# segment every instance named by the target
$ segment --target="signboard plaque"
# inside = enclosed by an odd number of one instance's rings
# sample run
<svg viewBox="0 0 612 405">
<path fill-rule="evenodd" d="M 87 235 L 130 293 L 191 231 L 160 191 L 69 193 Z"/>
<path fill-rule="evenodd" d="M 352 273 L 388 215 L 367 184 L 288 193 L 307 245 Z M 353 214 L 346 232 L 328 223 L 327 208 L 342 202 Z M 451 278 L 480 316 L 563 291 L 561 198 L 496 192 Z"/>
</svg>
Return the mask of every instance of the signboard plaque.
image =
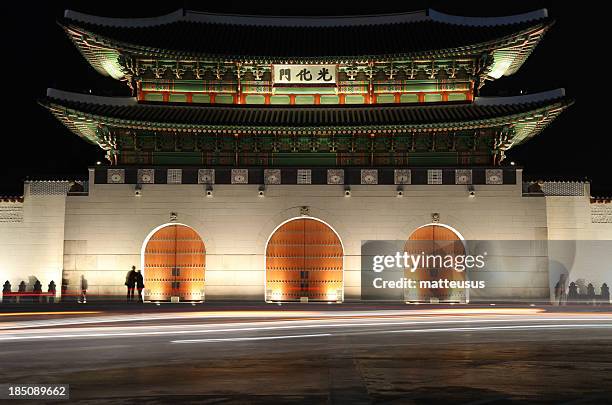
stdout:
<svg viewBox="0 0 612 405">
<path fill-rule="evenodd" d="M 310 85 L 317 86 L 336 85 L 337 79 L 337 65 L 323 65 L 319 64 L 313 65 L 280 65 L 274 64 L 272 67 L 273 79 L 274 85 L 300 85 L 298 86 Z"/>
</svg>

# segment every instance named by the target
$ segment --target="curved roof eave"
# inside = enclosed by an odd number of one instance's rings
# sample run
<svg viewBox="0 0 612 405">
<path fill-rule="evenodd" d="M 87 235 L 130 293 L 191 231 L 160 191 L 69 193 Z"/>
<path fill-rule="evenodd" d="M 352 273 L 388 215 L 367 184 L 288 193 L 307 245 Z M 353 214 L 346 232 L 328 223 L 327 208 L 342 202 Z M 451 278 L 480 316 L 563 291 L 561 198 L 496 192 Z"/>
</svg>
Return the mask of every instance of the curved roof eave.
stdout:
<svg viewBox="0 0 612 405">
<path fill-rule="evenodd" d="M 539 102 L 564 98 L 566 94 L 565 88 L 559 88 L 557 89 L 529 94 L 525 94 L 514 96 L 502 96 L 498 97 L 494 96 L 484 96 L 475 97 L 474 102 L 475 105 L 509 105 L 530 103 L 535 102 Z"/>
<path fill-rule="evenodd" d="M 508 98 L 508 103 L 504 103 L 504 98 L 480 98 L 477 106 L 498 106 L 518 104 L 530 105 L 550 101 L 545 105 L 536 105 L 521 112 L 506 115 L 461 121 L 385 125 L 385 130 L 412 128 L 419 131 L 435 128 L 442 126 L 456 130 L 508 125 L 517 127 L 517 133 L 507 148 L 524 142 L 539 133 L 565 109 L 574 102 L 565 98 L 565 93 L 562 88 L 552 91 Z M 101 116 L 94 113 L 79 110 L 79 108 L 62 105 L 62 101 L 120 107 L 137 108 L 150 106 L 135 103 L 132 98 L 122 98 L 118 100 L 112 97 L 92 96 L 49 89 L 47 100 L 42 101 L 41 105 L 46 108 L 74 133 L 92 143 L 97 143 L 94 127 L 101 125 L 158 130 L 170 130 L 178 128 L 182 130 L 217 130 L 222 129 L 241 130 L 242 125 L 212 124 L 183 124 L 168 122 L 135 121 L 131 119 Z M 311 127 L 290 126 L 274 127 L 278 129 L 292 131 L 319 131 L 336 130 L 342 126 L 342 130 L 377 131 L 382 129 L 380 125 L 331 125 Z M 268 130 L 271 125 L 252 125 L 248 130 Z M 313 107 L 294 107 L 293 110 L 307 110 Z M 405 106 L 409 108 L 430 107 L 434 106 Z M 341 108 L 355 109 L 355 106 Z M 202 108 L 215 108 L 214 105 Z M 175 105 L 167 108 L 177 108 Z M 185 108 L 199 108 L 193 106 Z M 229 108 L 226 106 L 217 108 Z"/>
<path fill-rule="evenodd" d="M 535 93 L 512 96 L 479 96 L 474 99 L 474 105 L 486 106 L 497 105 L 511 105 L 533 103 L 561 99 L 566 96 L 566 91 L 564 87 L 551 90 Z M 116 106 L 125 106 L 148 105 L 146 104 L 139 104 L 135 97 L 123 97 L 103 96 L 79 93 L 52 88 L 48 88 L 46 92 L 46 96 L 51 99 L 85 103 L 90 104 L 96 104 Z M 309 108 L 307 107 L 287 107 L 292 109 Z M 352 105 L 353 108 L 357 106 L 356 105 Z M 371 108 L 372 104 L 367 106 Z"/>
<path fill-rule="evenodd" d="M 548 14 L 547 8 L 514 15 L 493 17 L 475 17 L 451 15 L 431 9 L 409 12 L 368 15 L 322 16 L 282 16 L 229 14 L 201 12 L 179 9 L 165 15 L 155 17 L 133 18 L 102 17 L 78 12 L 73 10 L 65 10 L 64 19 L 90 24 L 111 27 L 134 28 L 150 27 L 178 22 L 189 22 L 246 26 L 279 27 L 341 27 L 394 24 L 412 22 L 432 21 L 455 25 L 470 26 L 478 27 L 517 24 L 547 18 Z"/>
<path fill-rule="evenodd" d="M 278 63 L 285 63 L 290 59 L 300 60 L 312 62 L 333 60 L 337 62 L 366 61 L 374 57 L 380 60 L 389 60 L 399 58 L 432 57 L 449 57 L 453 55 L 464 55 L 501 49 L 515 38 L 539 32 L 538 38 L 532 42 L 528 50 L 512 58 L 500 71 L 499 76 L 489 76 L 489 80 L 515 73 L 522 65 L 542 36 L 554 22 L 552 20 L 534 25 L 517 32 L 486 42 L 460 46 L 455 48 L 435 49 L 410 53 L 370 55 L 307 56 L 292 58 L 288 57 L 259 55 L 253 56 L 210 54 L 162 49 L 123 42 L 97 34 L 81 27 L 59 23 L 83 55 L 94 68 L 101 73 L 117 79 L 123 79 L 122 67 L 118 62 L 117 57 L 103 59 L 90 49 L 84 49 L 82 37 L 89 36 L 96 39 L 103 54 L 115 53 L 119 56 L 120 50 L 149 57 L 158 57 L 168 55 L 187 58 L 208 58 L 212 60 L 221 60 L 238 59 L 251 62 Z"/>
</svg>

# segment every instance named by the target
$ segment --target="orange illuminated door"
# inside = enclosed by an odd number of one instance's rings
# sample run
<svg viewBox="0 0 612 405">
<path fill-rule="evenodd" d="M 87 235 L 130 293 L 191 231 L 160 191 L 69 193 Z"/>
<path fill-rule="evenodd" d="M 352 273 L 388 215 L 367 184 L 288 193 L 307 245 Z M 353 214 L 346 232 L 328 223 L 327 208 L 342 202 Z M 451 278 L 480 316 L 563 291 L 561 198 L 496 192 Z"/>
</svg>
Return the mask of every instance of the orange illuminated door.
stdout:
<svg viewBox="0 0 612 405">
<path fill-rule="evenodd" d="M 461 239 L 453 230 L 444 226 L 432 224 L 422 227 L 414 231 L 410 236 L 405 246 L 405 251 L 411 255 L 433 256 L 437 258 L 445 258 L 449 256 L 465 255 L 465 248 Z M 453 268 L 446 265 L 444 261 L 440 262 L 434 259 L 419 268 L 414 272 L 406 271 L 405 277 L 414 279 L 418 282 L 422 281 L 457 280 L 465 280 L 465 272 L 458 272 Z M 416 288 L 416 294 L 412 293 L 410 300 L 429 302 L 436 300 L 440 302 L 465 301 L 464 291 L 450 288 Z"/>
<path fill-rule="evenodd" d="M 322 222 L 313 219 L 305 218 L 290 221 L 278 228 L 269 240 L 266 250 L 266 299 L 272 301 L 298 301 L 304 298 L 315 301 L 342 301 L 343 289 L 343 251 L 341 243 L 335 232 L 328 226 Z"/>
<path fill-rule="evenodd" d="M 178 297 L 182 301 L 202 301 L 204 297 L 205 269 L 205 246 L 198 234 L 192 228 L 182 225 L 169 225 L 158 230 L 150 238 L 145 249 L 145 266 L 144 271 L 146 299 L 153 301 L 167 301 L 174 297 Z"/>
</svg>

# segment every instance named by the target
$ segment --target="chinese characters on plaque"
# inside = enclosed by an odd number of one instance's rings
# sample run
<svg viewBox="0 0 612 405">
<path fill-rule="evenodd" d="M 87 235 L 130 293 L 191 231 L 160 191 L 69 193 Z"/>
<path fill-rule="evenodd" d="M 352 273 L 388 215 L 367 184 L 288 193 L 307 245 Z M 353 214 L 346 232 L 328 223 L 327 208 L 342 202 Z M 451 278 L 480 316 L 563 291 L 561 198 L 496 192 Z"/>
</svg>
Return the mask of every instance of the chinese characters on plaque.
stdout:
<svg viewBox="0 0 612 405">
<path fill-rule="evenodd" d="M 337 65 L 272 65 L 273 69 L 273 74 L 274 84 L 294 84 L 333 85 L 336 83 L 336 75 Z"/>
</svg>

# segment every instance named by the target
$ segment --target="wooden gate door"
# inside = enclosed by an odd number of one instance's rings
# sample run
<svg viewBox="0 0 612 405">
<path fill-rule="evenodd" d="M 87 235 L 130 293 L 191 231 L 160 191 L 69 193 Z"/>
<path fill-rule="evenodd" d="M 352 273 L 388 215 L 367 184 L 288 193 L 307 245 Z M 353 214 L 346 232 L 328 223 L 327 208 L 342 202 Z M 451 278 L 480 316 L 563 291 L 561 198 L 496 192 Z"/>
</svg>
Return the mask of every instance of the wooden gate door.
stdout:
<svg viewBox="0 0 612 405">
<path fill-rule="evenodd" d="M 145 266 L 144 270 L 146 298 L 152 301 L 168 301 L 177 296 L 180 301 L 199 301 L 204 299 L 205 267 L 205 246 L 198 234 L 192 228 L 179 224 L 165 226 L 154 233 L 149 240 L 145 249 Z"/>
<path fill-rule="evenodd" d="M 406 243 L 405 251 L 412 255 L 432 255 L 438 257 L 465 255 L 465 249 L 460 237 L 452 230 L 444 226 L 434 224 L 421 227 L 413 232 Z M 411 273 L 406 272 L 406 277 L 414 279 L 418 282 L 422 280 L 435 281 L 442 279 L 455 280 L 465 280 L 465 272 L 459 272 L 440 263 L 435 263 L 428 266 L 424 266 Z M 435 300 L 441 302 L 464 301 L 463 296 L 463 291 L 457 291 L 457 289 L 445 288 L 419 288 L 416 295 L 412 295 L 417 301 L 428 302 Z"/>
<path fill-rule="evenodd" d="M 278 228 L 269 240 L 266 250 L 266 299 L 274 301 L 298 301 L 303 298 L 316 301 L 338 301 L 343 299 L 343 250 L 340 240 L 333 230 L 323 222 L 307 218 L 300 218 L 288 222 Z"/>
</svg>

